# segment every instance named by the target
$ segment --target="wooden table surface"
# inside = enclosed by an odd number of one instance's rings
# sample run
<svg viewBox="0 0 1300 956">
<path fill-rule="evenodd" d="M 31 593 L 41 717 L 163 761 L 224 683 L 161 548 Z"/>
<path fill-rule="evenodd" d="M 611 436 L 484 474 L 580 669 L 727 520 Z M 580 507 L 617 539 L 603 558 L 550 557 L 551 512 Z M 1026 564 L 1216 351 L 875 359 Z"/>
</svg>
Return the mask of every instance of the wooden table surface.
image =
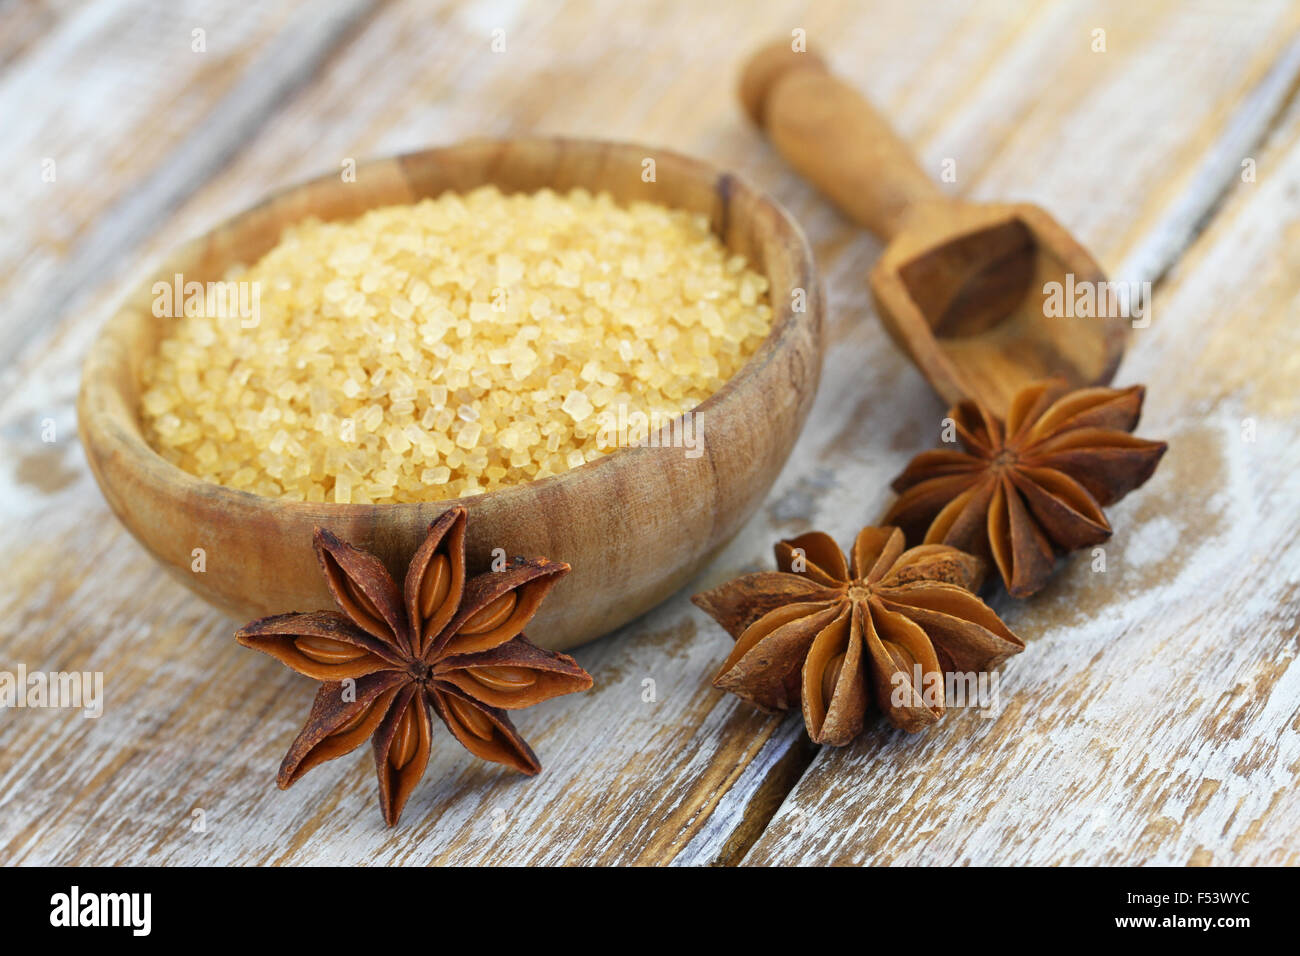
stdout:
<svg viewBox="0 0 1300 956">
<path fill-rule="evenodd" d="M 67 709 L 0 710 L 0 864 L 95 863 L 1203 864 L 1300 862 L 1300 668 L 1296 665 L 1300 582 L 1300 9 L 1291 0 L 703 2 L 436 3 L 323 0 L 283 3 L 11 0 L 0 4 L 0 575 L 0 670 L 103 672 L 106 704 L 98 720 Z M 317 770 L 286 794 L 273 788 L 276 766 L 307 712 L 313 683 L 232 641 L 236 625 L 164 575 L 108 512 L 77 444 L 74 409 L 81 359 L 120 295 L 172 246 L 284 185 L 362 159 L 478 135 L 563 134 L 632 140 L 698 155 L 750 178 L 789 207 L 813 242 L 830 301 L 823 386 L 809 424 L 764 507 L 695 584 L 640 620 L 575 652 L 598 686 L 522 713 L 517 722 L 547 767 L 531 781 L 469 757 L 440 732 L 428 773 L 395 830 L 382 826 L 369 748 Z M 739 63 L 754 46 L 798 28 L 884 109 L 933 173 L 954 161 L 956 195 L 1040 202 L 1089 247 L 1114 278 L 1154 283 L 1153 322 L 1136 332 L 1116 382 L 1149 385 L 1142 435 L 1171 443 L 1152 481 L 1114 508 L 1104 574 L 1078 554 L 1036 599 L 993 603 L 1029 646 L 1004 669 L 998 717 L 958 709 L 920 737 L 892 731 L 876 718 L 853 747 L 814 748 L 796 718 L 767 717 L 708 684 L 732 641 L 688 601 L 689 593 L 770 563 L 773 539 L 817 527 L 845 542 L 889 505 L 888 481 L 916 451 L 934 445 L 942 405 L 881 332 L 864 281 L 881 247 L 804 185 L 744 121 L 732 95 Z"/>
</svg>

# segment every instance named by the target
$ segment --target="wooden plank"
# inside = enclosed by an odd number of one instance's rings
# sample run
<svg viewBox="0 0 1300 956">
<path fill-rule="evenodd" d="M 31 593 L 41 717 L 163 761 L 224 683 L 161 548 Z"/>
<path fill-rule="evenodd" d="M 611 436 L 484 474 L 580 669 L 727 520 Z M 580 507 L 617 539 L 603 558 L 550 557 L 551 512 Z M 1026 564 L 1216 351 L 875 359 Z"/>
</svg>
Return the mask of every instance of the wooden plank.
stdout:
<svg viewBox="0 0 1300 956">
<path fill-rule="evenodd" d="M 1217 37 L 1242 39 L 1236 14 L 1228 8 L 1197 5 L 1196 36 L 1171 11 L 1144 4 L 1141 11 L 1054 9 L 1025 25 L 1020 36 L 1036 38 L 1014 49 L 963 97 L 937 97 L 940 107 L 957 102 L 964 108 L 947 127 L 932 119 L 920 155 L 935 170 L 946 156 L 956 158 L 960 188 L 963 168 L 983 171 L 965 192 L 975 196 L 1026 198 L 1043 203 L 1090 245 L 1116 277 L 1155 278 L 1192 238 L 1198 209 L 1203 214 L 1232 182 L 1240 160 L 1260 131 L 1295 88 L 1295 13 L 1274 7 L 1276 33 L 1254 60 L 1239 49 L 1235 77 L 1187 68 L 1186 49 L 1213 49 Z M 915 451 L 932 446 L 941 406 L 919 383 L 915 372 L 881 355 L 872 364 L 875 381 L 855 382 L 863 352 L 887 349 L 871 323 L 844 332 L 829 353 L 821 400 L 793 460 L 807 463 L 802 475 L 783 475 L 784 497 L 773 498 L 771 536 L 822 527 L 846 542 L 889 504 L 888 481 Z M 822 856 L 814 822 L 823 807 L 840 807 L 838 821 L 851 828 L 841 843 L 849 850 L 881 817 L 853 809 L 872 793 L 882 815 L 906 802 L 907 788 L 882 789 L 882 782 L 905 772 L 909 760 L 937 768 L 973 763 L 983 773 L 1000 760 L 979 718 L 956 714 L 957 720 L 932 735 L 943 740 L 912 756 L 921 745 L 899 734 L 865 746 L 867 755 L 882 754 L 871 785 L 863 783 L 862 761 L 847 767 L 833 755 L 820 756 L 794 796 L 778 812 L 750 860 L 788 862 L 833 859 L 893 860 L 890 855 Z M 841 322 L 856 321 L 871 310 L 860 280 L 875 252 L 874 242 L 855 239 L 841 246 L 831 239 L 832 257 L 818 251 Z M 1086 41 L 1092 23 L 1106 25 L 1111 43 L 1107 63 L 1105 94 L 1079 95 L 1097 80 Z M 1125 113 L 1125 130 L 1163 124 L 1150 156 L 1134 131 L 1116 139 L 1110 135 L 1114 114 Z M 1006 128 L 1009 139 L 991 163 L 984 159 L 989 129 Z M 1144 171 L 1140 183 L 1111 183 L 1113 169 L 1127 170 L 1136 160 Z M 1177 79 L 1154 87 L 1145 78 L 1162 63 Z M 1020 686 L 1035 679 L 1016 675 L 1027 654 L 1009 664 L 1008 676 Z M 1121 370 L 1121 381 L 1138 381 L 1131 358 Z M 751 559 L 766 568 L 771 557 L 757 548 Z M 1183 182 L 1183 191 L 1165 193 L 1167 179 Z M 886 107 L 908 129 L 907 111 Z M 948 862 L 958 859 L 938 851 L 926 860 Z M 789 838 L 779 854 L 770 849 L 784 833 Z M 1175 110 L 1167 100 L 1180 92 L 1187 95 Z M 1028 752 L 1044 750 L 1046 741 L 1036 737 Z M 842 397 L 830 405 L 826 393 L 834 388 Z M 1070 144 L 1087 142 L 1089 150 L 1079 154 Z M 852 61 L 836 57 L 835 66 L 852 68 Z M 1205 110 L 1198 116 L 1188 111 L 1193 102 Z M 1133 348 L 1148 348 L 1141 332 Z M 717 839 L 701 855 L 721 849 Z M 863 87 L 875 91 L 877 84 L 864 78 Z M 1069 595 L 1051 601 L 1068 607 Z M 1138 39 L 1140 25 L 1153 32 Z M 1127 40 L 1117 52 L 1115 37 Z"/>
<path fill-rule="evenodd" d="M 742 56 L 774 33 L 800 27 L 894 116 L 932 169 L 947 155 L 958 159 L 958 191 L 1041 200 L 1113 267 L 1166 225 L 1234 118 L 1285 52 L 1296 16 L 1283 2 L 1260 3 L 1251 18 L 1201 3 L 1183 20 L 1175 3 L 1048 7 L 1026 3 L 832 4 L 811 6 L 747 4 L 744 20 L 712 5 L 673 3 L 642 11 L 591 4 L 429 10 L 413 2 L 387 5 L 290 98 L 151 234 L 138 228 L 120 239 L 135 273 L 178 240 L 253 201 L 268 189 L 358 158 L 476 135 L 528 131 L 625 138 L 694 153 L 751 176 L 788 204 L 816 243 L 833 310 L 822 392 L 812 421 L 767 505 L 697 583 L 702 588 L 769 561 L 772 539 L 816 525 L 844 539 L 887 504 L 887 481 L 913 450 L 928 444 L 938 405 L 870 318 L 863 277 L 879 246 L 836 216 L 745 126 L 731 89 Z M 444 737 L 398 831 L 383 832 L 364 753 L 318 770 L 284 796 L 270 786 L 280 756 L 305 715 L 311 685 L 229 642 L 234 623 L 208 610 L 157 570 L 109 516 L 70 440 L 78 360 L 122 285 L 116 278 L 86 275 L 54 334 L 29 353 L 0 400 L 0 438 L 15 469 L 1 474 L 0 571 L 0 667 L 103 670 L 109 699 L 104 717 L 91 721 L 61 710 L 0 713 L 0 862 L 710 862 L 731 860 L 752 842 L 805 758 L 797 727 L 755 713 L 706 685 L 730 640 L 679 596 L 648 616 L 576 655 L 597 679 L 597 690 L 522 714 L 519 723 L 548 768 L 528 782 L 458 755 Z M 1088 29 L 1099 16 L 1122 45 L 1091 55 Z M 995 751 L 974 747 L 940 756 L 995 767 Z M 1014 699 L 1026 685 L 1015 675 L 1029 654 L 1013 662 L 1005 688 Z M 44 419 L 54 420 L 60 441 L 39 442 Z M 490 34 L 505 29 L 507 53 L 491 53 Z M 206 810 L 207 832 L 187 828 L 195 808 Z M 92 195 L 70 212 L 113 208 Z M 1159 63 L 1174 76 L 1167 86 L 1149 82 Z M 1214 56 L 1188 56 L 1198 42 L 1216 47 Z M 1143 154 L 1142 126 L 1161 128 Z M 1122 136 L 1109 136 L 1117 111 L 1125 114 Z M 111 56 L 127 61 L 143 52 L 121 46 Z M 16 294 L 0 288 L 3 315 Z M 1222 182 L 1194 187 L 1217 196 Z M 770 831 L 789 826 L 782 809 Z M 174 139 L 155 162 L 176 154 Z M 642 700 L 649 679 L 657 699 Z"/>
<path fill-rule="evenodd" d="M 74 8 L 76 0 L 14 0 L 0 5 L 0 70 L 4 70 L 16 59 L 21 56 L 43 36 L 53 30 Z"/>
<path fill-rule="evenodd" d="M 135 247 L 173 207 L 206 181 L 328 54 L 370 4 L 364 0 L 344 0 L 263 8 L 210 2 L 166 6 L 133 1 L 92 5 L 58 23 L 54 31 L 0 76 L 0 109 L 9 146 L 0 162 L 0 174 L 15 187 L 7 192 L 0 241 L 0 299 L 7 303 L 0 325 L 0 354 L 7 363 L 26 344 L 49 329 L 49 316 L 84 303 L 76 297 L 117 274 Z M 42 96 L 52 76 L 60 76 L 57 97 Z M 43 101 L 54 109 L 32 108 Z"/>
<path fill-rule="evenodd" d="M 919 739 L 878 728 L 852 749 L 822 751 L 746 858 L 745 863 L 1198 864 L 1293 865 L 1300 861 L 1300 737 L 1296 567 L 1300 567 L 1300 398 L 1295 385 L 1300 367 L 1300 256 L 1296 242 L 1300 208 L 1300 101 L 1293 101 L 1282 128 L 1258 155 L 1258 181 L 1232 184 L 1228 205 L 1156 295 L 1151 328 L 1140 331 L 1122 377 L 1150 385 L 1143 434 L 1168 438 L 1171 448 L 1151 484 L 1112 510 L 1117 534 L 1106 547 L 1107 573 L 1093 574 L 1086 556 L 1073 559 L 1057 583 L 1031 603 L 1000 602 L 1005 618 L 1030 644 L 1004 671 L 1005 712 L 994 721 L 955 712 Z"/>
</svg>

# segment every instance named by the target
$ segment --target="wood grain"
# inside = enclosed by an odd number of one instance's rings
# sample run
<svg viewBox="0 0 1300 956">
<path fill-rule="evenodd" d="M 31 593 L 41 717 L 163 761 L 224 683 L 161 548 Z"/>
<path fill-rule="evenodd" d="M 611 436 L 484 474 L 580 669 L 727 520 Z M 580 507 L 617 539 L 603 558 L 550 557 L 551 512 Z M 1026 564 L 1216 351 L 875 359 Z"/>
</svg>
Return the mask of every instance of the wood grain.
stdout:
<svg viewBox="0 0 1300 956">
<path fill-rule="evenodd" d="M 7 343 L 28 343 L 0 368 L 0 668 L 103 670 L 108 703 L 98 721 L 60 710 L 0 711 L 0 863 L 663 862 L 873 861 L 1177 862 L 1296 861 L 1296 605 L 1295 369 L 1294 104 L 1298 12 L 1291 3 L 1151 2 L 764 3 L 737 5 L 661 2 L 644 8 L 589 2 L 506 7 L 389 2 L 356 22 L 245 126 L 227 92 L 246 82 L 247 56 L 295 55 L 279 19 L 253 19 L 229 62 L 191 64 L 118 5 L 60 14 L 46 34 L 15 42 L 0 74 L 0 108 L 17 156 L 72 153 L 96 175 L 61 176 L 57 188 L 38 191 L 22 158 L 4 202 L 0 319 Z M 273 790 L 274 768 L 307 712 L 311 684 L 224 639 L 236 626 L 168 579 L 109 514 L 76 447 L 73 408 L 79 363 L 118 295 L 172 247 L 281 186 L 359 159 L 481 135 L 524 133 L 606 136 L 673 148 L 747 175 L 783 201 L 809 234 L 828 288 L 830 345 L 814 415 L 764 507 L 702 576 L 657 610 L 577 653 L 597 689 L 523 713 L 517 723 L 548 769 L 529 783 L 462 756 L 439 736 L 430 770 L 396 831 L 382 830 L 370 767 L 358 756 L 319 769 L 287 794 Z M 1142 433 L 1171 440 L 1170 456 L 1150 484 L 1116 508 L 1105 577 L 1077 559 L 1040 600 L 1002 609 L 1031 646 L 1007 667 L 1001 718 L 956 712 L 919 740 L 873 732 L 851 750 L 808 757 L 797 725 L 764 716 L 706 687 L 730 640 L 687 603 L 686 593 L 769 562 L 772 539 L 818 526 L 844 541 L 888 505 L 887 481 L 915 451 L 933 444 L 941 405 L 877 326 L 864 279 L 881 246 L 840 217 L 753 132 L 733 101 L 738 66 L 756 45 L 797 27 L 883 109 L 932 175 L 955 159 L 955 195 L 1041 203 L 1090 248 L 1113 278 L 1165 278 L 1151 328 L 1137 331 L 1118 380 L 1151 385 Z M 201 137 L 207 120 L 221 131 L 221 163 L 198 170 L 132 215 L 130 230 L 98 225 L 189 136 Z M 60 69 L 50 87 L 62 103 L 98 87 L 97 107 L 11 123 Z M 233 4 L 174 5 L 177 19 L 237 17 Z M 65 309 L 32 309 L 63 276 Z M 1258 182 L 1238 181 L 1243 156 L 1258 160 Z M 1247 417 L 1259 428 L 1255 443 L 1236 442 Z M 490 52 L 491 30 L 505 29 L 506 53 Z M 1106 29 L 1107 52 L 1090 51 L 1094 28 Z M 192 810 L 205 810 L 206 832 L 192 830 Z"/>
<path fill-rule="evenodd" d="M 1005 710 L 996 720 L 960 712 L 920 739 L 881 728 L 851 749 L 821 752 L 743 862 L 753 865 L 790 863 L 1153 864 L 1284 864 L 1300 862 L 1296 781 L 1300 720 L 1295 685 L 1299 478 L 1296 301 L 1300 276 L 1295 253 L 1300 215 L 1300 103 L 1295 101 L 1258 161 L 1259 181 L 1229 184 L 1229 203 L 1158 291 L 1151 328 L 1138 330 L 1123 379 L 1148 383 L 1150 399 L 1140 432 L 1168 439 L 1171 452 L 1149 487 L 1114 508 L 1118 533 L 1106 547 L 1104 574 L 1077 556 L 1056 583 L 1032 603 L 1001 602 L 1000 611 L 1018 634 L 1037 636 L 1004 675 Z"/>
<path fill-rule="evenodd" d="M 7 192 L 5 220 L 30 223 L 20 234 L 6 230 L 0 241 L 0 292 L 8 306 L 0 331 L 0 354 L 9 355 L 49 331 L 49 315 L 86 303 L 78 297 L 130 265 L 124 256 L 182 201 L 213 174 L 291 91 L 308 78 L 367 6 L 360 0 L 258 7 L 200 1 L 186 7 L 134 1 L 90 5 L 61 19 L 42 42 L 33 44 L 0 77 L 0 115 L 14 118 L 5 125 L 10 147 L 0 159 L 0 172 L 15 188 Z M 43 97 L 51 109 L 31 109 Z M 147 69 L 140 69 L 139 57 L 148 55 Z"/>
</svg>

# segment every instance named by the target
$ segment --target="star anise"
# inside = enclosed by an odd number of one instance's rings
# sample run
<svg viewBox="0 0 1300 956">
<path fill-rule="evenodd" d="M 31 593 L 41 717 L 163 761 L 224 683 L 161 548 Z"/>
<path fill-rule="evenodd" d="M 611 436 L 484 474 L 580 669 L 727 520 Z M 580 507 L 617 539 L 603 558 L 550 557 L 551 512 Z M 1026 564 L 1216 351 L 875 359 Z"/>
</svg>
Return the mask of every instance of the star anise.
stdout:
<svg viewBox="0 0 1300 956">
<path fill-rule="evenodd" d="M 1011 596 L 1026 597 L 1041 589 L 1051 575 L 1057 555 L 1099 544 L 1113 532 L 1101 508 L 1117 501 L 1150 478 L 1167 447 L 1164 442 L 1142 440 L 1130 434 L 1138 421 L 1144 396 L 1142 385 L 1121 389 L 1094 387 L 1072 391 L 1059 379 L 1030 384 L 1014 397 L 1004 423 L 974 401 L 964 401 L 948 411 L 963 450 L 936 450 L 919 453 L 892 484 L 900 496 L 882 520 L 903 527 L 909 541 L 948 544 L 993 560 Z"/>
<path fill-rule="evenodd" d="M 535 775 L 542 767 L 505 713 L 560 695 L 588 689 L 593 680 L 570 656 L 538 648 L 521 634 L 546 594 L 570 566 L 542 559 L 514 558 L 505 569 L 466 578 L 464 551 L 466 511 L 458 506 L 438 517 L 411 561 L 401 593 L 379 559 L 318 527 L 313 542 L 329 589 L 342 612 L 285 613 L 253 621 L 236 632 L 238 643 L 266 652 L 299 673 L 322 681 L 306 724 L 292 744 L 278 772 L 278 787 L 286 789 L 314 767 L 351 751 L 370 738 L 373 743 L 383 817 L 390 826 L 396 824 L 406 800 L 425 772 L 431 750 L 431 714 L 436 714 L 464 747 L 477 756 Z"/>
<path fill-rule="evenodd" d="M 800 701 L 807 730 L 813 742 L 844 746 L 860 732 L 870 699 L 898 727 L 913 733 L 938 720 L 944 711 L 943 673 L 990 671 L 1025 646 L 970 589 L 982 575 L 982 561 L 949 546 L 928 545 L 906 550 L 902 531 L 888 527 L 866 527 L 856 537 L 848 563 L 832 538 L 814 531 L 776 544 L 777 571 L 746 575 L 692 598 L 736 639 L 735 647 L 716 675 L 713 684 L 770 711 L 783 710 Z"/>
</svg>

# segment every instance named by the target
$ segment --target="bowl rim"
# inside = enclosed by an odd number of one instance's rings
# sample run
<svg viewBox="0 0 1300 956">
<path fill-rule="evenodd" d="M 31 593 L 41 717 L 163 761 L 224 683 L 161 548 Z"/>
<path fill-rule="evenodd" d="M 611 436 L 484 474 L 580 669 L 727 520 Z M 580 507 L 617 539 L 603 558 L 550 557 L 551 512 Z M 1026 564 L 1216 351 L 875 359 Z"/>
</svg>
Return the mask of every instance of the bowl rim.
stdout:
<svg viewBox="0 0 1300 956">
<path fill-rule="evenodd" d="M 138 400 L 134 408 L 112 381 L 112 371 L 126 356 L 109 361 L 101 346 L 120 322 L 125 321 L 135 300 L 151 281 L 145 280 L 127 285 L 117 298 L 115 308 L 95 334 L 83 362 L 77 405 L 78 430 L 85 450 L 93 433 L 96 446 L 121 453 L 149 476 L 148 485 L 165 485 L 182 494 L 196 494 L 258 510 L 268 509 L 311 516 L 325 512 L 348 517 L 409 512 L 409 518 L 431 509 L 440 512 L 460 505 L 471 509 L 486 497 L 508 504 L 515 495 L 522 497 L 580 474 L 590 476 L 598 469 L 657 451 L 646 445 L 620 447 L 596 459 L 554 475 L 467 496 L 407 502 L 343 503 L 270 497 L 223 485 L 195 475 L 166 460 L 144 437 Z M 476 149 L 499 149 L 531 143 L 567 150 L 619 150 L 671 161 L 706 182 L 725 204 L 738 189 L 770 213 L 779 230 L 787 234 L 794 253 L 791 274 L 808 277 L 804 312 L 795 312 L 790 302 L 772 303 L 773 321 L 767 335 L 735 374 L 703 401 L 670 420 L 673 424 L 687 414 L 701 414 L 725 402 L 759 376 L 761 370 L 780 350 L 782 341 L 805 323 L 821 324 L 825 300 L 811 247 L 800 224 L 775 198 L 740 174 L 727 171 L 710 162 L 672 150 L 621 140 L 558 136 L 474 137 L 439 146 L 372 157 L 356 164 L 357 178 L 367 169 L 387 164 L 430 159 Z M 210 236 L 299 191 L 337 179 L 337 172 L 328 172 L 276 187 L 257 201 L 171 248 L 153 262 L 153 271 L 164 271 L 167 265 Z M 116 394 L 133 427 L 124 427 L 101 397 Z M 494 185 L 494 171 L 488 168 L 481 185 Z M 711 218 L 710 231 L 725 241 Z M 455 189 L 449 187 L 426 198 L 433 198 Z M 358 216 L 381 204 L 368 205 Z M 660 203 L 678 210 L 682 206 Z"/>
</svg>

